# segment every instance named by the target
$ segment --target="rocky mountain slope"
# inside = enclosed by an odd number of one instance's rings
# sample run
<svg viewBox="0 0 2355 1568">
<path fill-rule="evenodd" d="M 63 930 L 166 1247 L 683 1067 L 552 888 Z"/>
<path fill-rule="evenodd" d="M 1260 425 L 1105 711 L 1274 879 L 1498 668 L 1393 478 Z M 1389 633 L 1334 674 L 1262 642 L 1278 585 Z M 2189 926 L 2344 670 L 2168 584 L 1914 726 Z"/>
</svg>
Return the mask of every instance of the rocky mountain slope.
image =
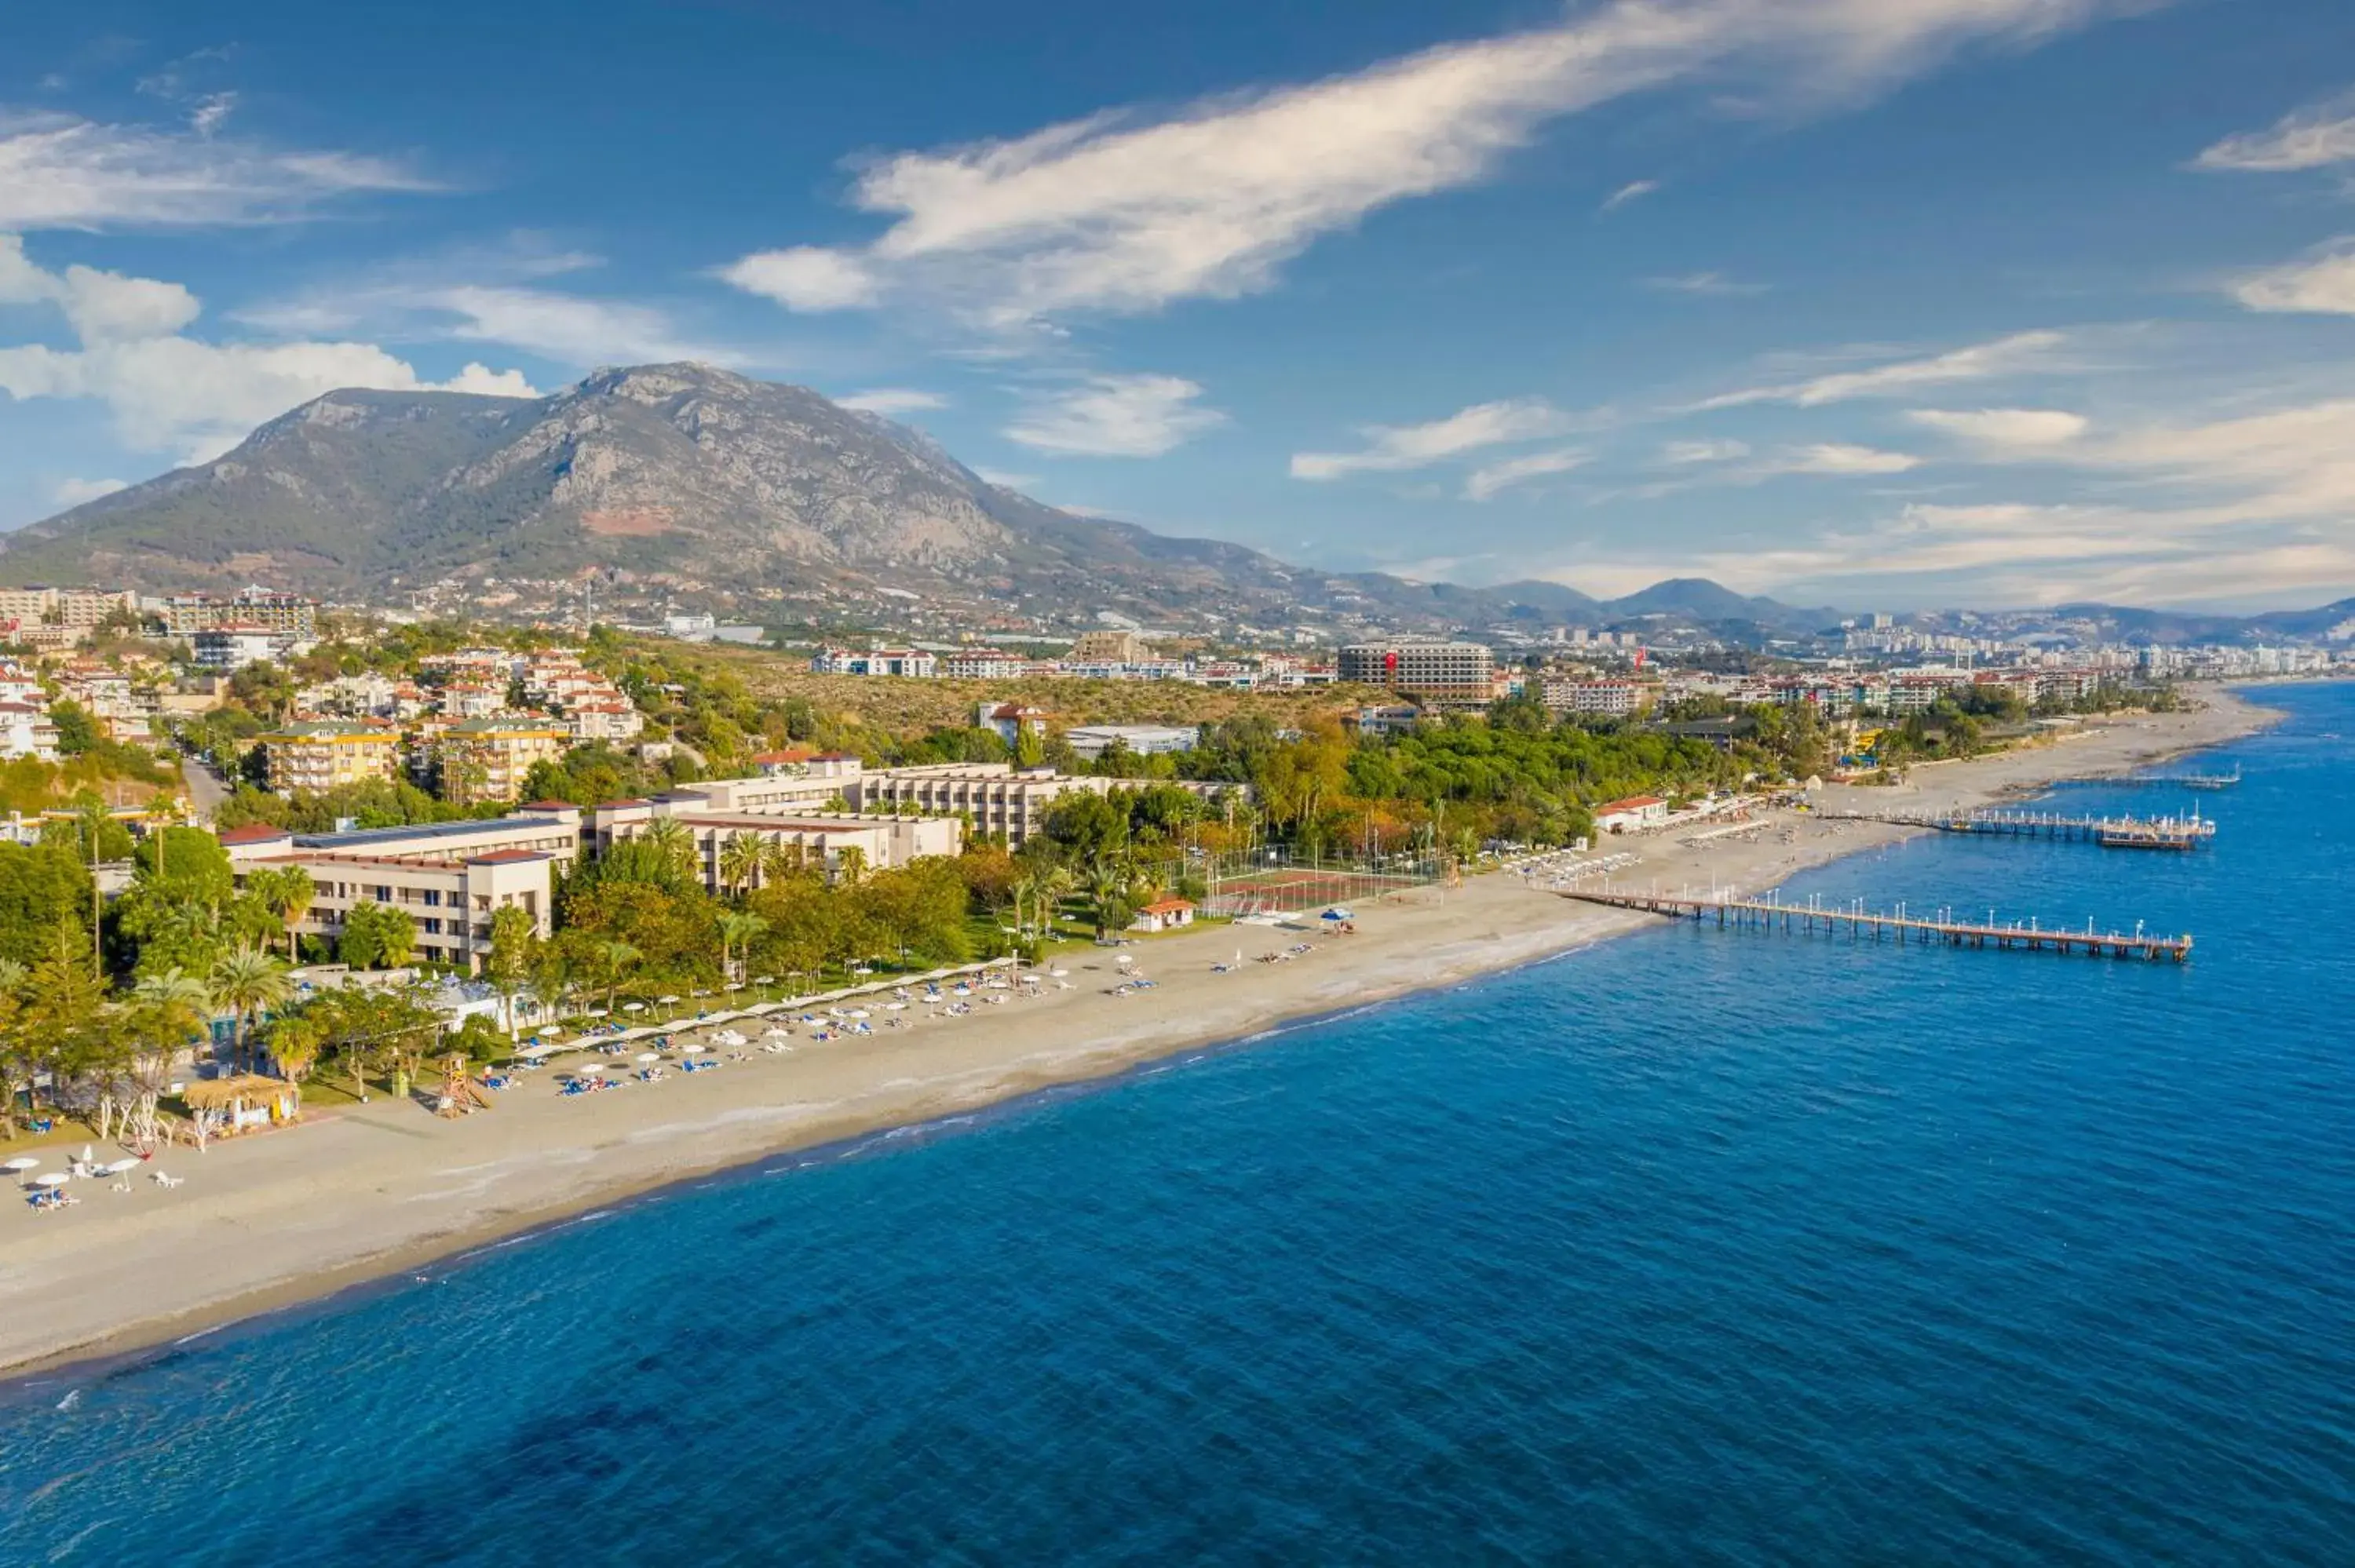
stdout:
<svg viewBox="0 0 2355 1568">
<path fill-rule="evenodd" d="M 1239 545 L 1162 535 L 1135 526 L 1065 513 L 982 480 L 920 433 L 796 387 L 760 382 L 700 365 L 666 365 L 603 371 L 547 398 L 522 400 L 438 393 L 334 392 L 266 424 L 229 455 L 104 497 L 0 539 L 0 579 L 126 582 L 150 592 L 268 583 L 335 599 L 397 602 L 437 578 L 563 579 L 591 571 L 679 602 L 751 617 L 783 599 L 805 604 L 846 590 L 879 590 L 1070 617 L 1111 608 L 1140 618 L 1204 612 L 1277 622 L 1342 609 L 1402 627 L 1523 621 L 1593 623 L 1606 608 L 1558 584 L 1525 583 L 1487 590 L 1300 569 Z M 1710 584 L 1669 599 L 1757 607 Z"/>
</svg>

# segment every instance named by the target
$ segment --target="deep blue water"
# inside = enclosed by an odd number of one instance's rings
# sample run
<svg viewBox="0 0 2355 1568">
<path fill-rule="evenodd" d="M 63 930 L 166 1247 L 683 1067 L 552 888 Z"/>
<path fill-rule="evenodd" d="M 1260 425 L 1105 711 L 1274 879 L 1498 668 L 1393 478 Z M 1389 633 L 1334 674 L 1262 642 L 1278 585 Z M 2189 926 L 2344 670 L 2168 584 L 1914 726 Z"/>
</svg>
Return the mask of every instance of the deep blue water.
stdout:
<svg viewBox="0 0 2355 1568">
<path fill-rule="evenodd" d="M 0 1390 L 0 1563 L 1309 1562 L 2355 1563 L 2355 1065 L 2350 1065 L 2355 686 L 2269 692 L 2294 720 L 2208 760 L 2245 765 L 2246 783 L 2202 801 L 2224 824 L 2214 852 L 2183 856 L 1938 839 L 1811 873 L 1795 890 L 2195 931 L 2190 967 L 1888 948 L 1677 927 L 984 1118 L 669 1194 L 400 1285 L 216 1335 L 155 1360 Z M 2163 810 L 2188 799 L 2085 786 L 2069 799 Z"/>
</svg>

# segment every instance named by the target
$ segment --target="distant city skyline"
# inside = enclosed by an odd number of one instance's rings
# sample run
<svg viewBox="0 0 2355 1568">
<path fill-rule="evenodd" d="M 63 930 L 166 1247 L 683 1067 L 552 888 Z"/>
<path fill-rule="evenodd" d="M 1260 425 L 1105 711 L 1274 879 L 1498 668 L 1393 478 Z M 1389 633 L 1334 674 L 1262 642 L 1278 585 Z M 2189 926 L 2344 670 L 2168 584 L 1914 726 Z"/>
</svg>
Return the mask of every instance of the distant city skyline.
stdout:
<svg viewBox="0 0 2355 1568">
<path fill-rule="evenodd" d="M 1247 544 L 1304 564 L 1483 584 L 1540 577 L 1604 596 L 1687 575 L 1792 601 L 1888 609 L 2083 601 L 2241 609 L 2315 606 L 2355 586 L 2355 11 L 2339 0 L 1603 0 L 1594 4 L 1135 5 L 1119 12 L 1059 0 L 980 9 L 923 0 L 842 11 L 784 2 L 414 7 L 391 25 L 276 0 L 184 8 L 99 0 L 0 22 L 0 528 L 16 526 L 231 445 L 257 423 L 336 386 L 546 393 L 600 365 L 701 358 L 913 423 L 987 477 L 1062 506 Z"/>
</svg>

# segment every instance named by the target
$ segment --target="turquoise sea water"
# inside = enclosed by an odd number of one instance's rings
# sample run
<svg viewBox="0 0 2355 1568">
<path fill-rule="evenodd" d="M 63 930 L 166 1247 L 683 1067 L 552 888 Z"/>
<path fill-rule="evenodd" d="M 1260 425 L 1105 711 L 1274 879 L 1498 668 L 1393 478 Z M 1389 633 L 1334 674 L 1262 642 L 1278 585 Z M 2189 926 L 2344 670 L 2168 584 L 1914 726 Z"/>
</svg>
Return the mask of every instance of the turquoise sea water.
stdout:
<svg viewBox="0 0 2355 1568">
<path fill-rule="evenodd" d="M 1886 948 L 1668 927 L 1533 968 L 1003 1110 L 683 1190 L 338 1302 L 221 1332 L 157 1357 L 0 1388 L 0 1563 L 957 1562 L 2355 1563 L 2355 966 L 2346 942 L 2355 903 L 2355 686 L 2268 692 L 2294 719 L 2210 760 L 2246 767 L 2242 787 L 2201 800 L 2224 824 L 2213 853 L 2182 856 L 1960 840 L 1916 842 L 1807 874 L 1795 891 L 2185 929 L 2200 938 L 2189 968 Z M 2169 792 L 2074 787 L 2071 801 L 2182 807 Z"/>
</svg>

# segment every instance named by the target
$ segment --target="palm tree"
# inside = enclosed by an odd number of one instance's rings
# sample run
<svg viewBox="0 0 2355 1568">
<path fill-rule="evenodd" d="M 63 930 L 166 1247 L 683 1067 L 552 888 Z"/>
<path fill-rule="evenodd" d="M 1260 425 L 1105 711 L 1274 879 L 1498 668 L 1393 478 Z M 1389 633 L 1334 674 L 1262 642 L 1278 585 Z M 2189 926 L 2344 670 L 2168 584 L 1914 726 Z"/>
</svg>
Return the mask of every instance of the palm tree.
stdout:
<svg viewBox="0 0 2355 1568">
<path fill-rule="evenodd" d="M 287 959 L 291 964 L 296 958 L 296 927 L 301 924 L 315 896 L 315 884 L 307 871 L 298 864 L 281 867 L 263 867 L 249 874 L 246 891 L 268 907 L 286 927 Z"/>
<path fill-rule="evenodd" d="M 732 895 L 740 894 L 758 880 L 765 858 L 763 843 L 759 834 L 750 830 L 741 830 L 728 836 L 721 845 L 718 867 L 719 877 L 725 889 Z"/>
<path fill-rule="evenodd" d="M 841 850 L 838 860 L 839 878 L 846 885 L 857 886 L 863 878 L 866 868 L 866 854 L 864 849 L 856 845 L 849 845 Z"/>
<path fill-rule="evenodd" d="M 723 943 L 723 978 L 734 978 L 730 966 L 730 950 L 749 951 L 749 944 L 770 929 L 770 922 L 755 913 L 730 911 L 721 915 L 718 922 Z"/>
<path fill-rule="evenodd" d="M 144 1049 L 135 1054 L 131 1071 L 137 1095 L 130 1129 L 142 1145 L 152 1143 L 156 1136 L 156 1104 L 170 1080 L 172 1061 L 181 1047 L 201 1034 L 212 1012 L 212 998 L 205 982 L 176 967 L 141 980 L 132 993 L 129 1035 Z"/>
<path fill-rule="evenodd" d="M 326 1033 L 325 1023 L 300 1012 L 274 1018 L 269 1029 L 270 1051 L 283 1077 L 298 1086 L 318 1058 Z"/>
<path fill-rule="evenodd" d="M 644 842 L 653 848 L 660 859 L 684 874 L 693 874 L 697 872 L 694 834 L 685 822 L 676 818 L 664 817 L 653 821 L 643 835 Z"/>
<path fill-rule="evenodd" d="M 240 946 L 221 955 L 215 962 L 208 980 L 212 1002 L 231 1012 L 234 1030 L 232 1051 L 234 1065 L 242 1072 L 249 1066 L 250 1025 L 263 1012 L 284 1002 L 293 989 L 282 961 L 258 947 Z"/>
<path fill-rule="evenodd" d="M 1088 866 L 1084 886 L 1093 907 L 1098 938 L 1112 934 L 1115 906 L 1127 895 L 1132 876 L 1127 868 L 1112 857 L 1100 857 Z"/>
<path fill-rule="evenodd" d="M 599 941 L 593 949 L 598 972 L 604 985 L 606 1012 L 611 1014 L 619 987 L 627 971 L 643 960 L 643 951 L 627 942 L 615 938 Z"/>
</svg>

